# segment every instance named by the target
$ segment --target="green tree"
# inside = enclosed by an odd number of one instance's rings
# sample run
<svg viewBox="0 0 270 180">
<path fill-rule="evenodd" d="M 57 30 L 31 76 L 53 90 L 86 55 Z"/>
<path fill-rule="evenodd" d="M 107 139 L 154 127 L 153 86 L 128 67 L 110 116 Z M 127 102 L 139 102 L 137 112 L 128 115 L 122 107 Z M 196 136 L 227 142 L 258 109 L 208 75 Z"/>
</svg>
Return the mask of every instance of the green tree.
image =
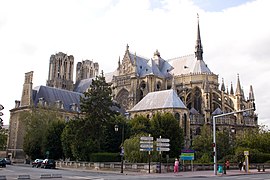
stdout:
<svg viewBox="0 0 270 180">
<path fill-rule="evenodd" d="M 179 156 L 184 144 L 184 138 L 182 129 L 179 127 L 179 123 L 174 117 L 171 113 L 166 113 L 164 114 L 158 113 L 154 115 L 150 122 L 151 122 L 151 131 L 152 136 L 156 139 L 160 137 L 161 136 L 162 138 L 166 138 L 170 139 L 170 148 L 169 155 L 172 157 L 177 157 Z"/>
<path fill-rule="evenodd" d="M 207 159 L 210 159 L 207 157 L 213 157 L 212 155 L 213 149 L 212 145 L 213 139 L 212 139 L 210 127 L 206 125 L 205 125 L 202 127 L 201 134 L 196 136 L 193 141 L 192 146 L 192 147 L 195 151 L 195 153 L 196 157 L 195 157 L 199 162 L 202 157 L 204 162 L 206 158 Z"/>
<path fill-rule="evenodd" d="M 102 72 L 101 76 L 97 76 L 92 82 L 89 88 L 80 99 L 80 103 L 82 115 L 77 121 L 79 122 L 79 125 L 75 122 L 68 123 L 68 124 L 64 130 L 62 137 L 64 152 L 66 157 L 73 157 L 78 160 L 90 160 L 90 154 L 98 152 L 102 152 L 110 150 L 110 143 L 114 141 L 111 137 L 114 130 L 114 126 L 117 120 L 115 120 L 117 112 L 113 111 L 112 107 L 117 105 L 112 101 L 112 92 L 111 87 L 106 82 Z M 114 146 L 113 151 L 117 150 Z M 75 125 L 76 129 L 73 128 Z"/>
<path fill-rule="evenodd" d="M 26 130 L 25 134 L 24 139 L 23 149 L 25 153 L 33 159 L 40 158 L 44 158 L 46 155 L 46 151 L 51 147 L 46 147 L 47 137 L 47 133 L 49 129 L 49 125 L 54 121 L 59 121 L 63 120 L 60 115 L 59 112 L 53 110 L 49 108 L 32 108 L 32 110 L 21 114 L 20 119 L 24 122 Z M 59 144 L 52 142 L 50 143 L 54 145 L 55 146 L 59 146 Z M 60 145 L 61 147 L 61 142 Z"/>
<path fill-rule="evenodd" d="M 142 133 L 151 134 L 151 124 L 149 119 L 144 116 L 140 115 L 130 120 L 131 134 L 132 135 L 134 135 Z"/>
<path fill-rule="evenodd" d="M 65 122 L 61 120 L 56 120 L 49 123 L 48 128 L 48 129 L 46 132 L 46 137 L 44 147 L 45 148 L 47 157 L 54 159 L 58 159 L 63 158 L 64 154 L 63 155 L 63 150 L 61 140 L 61 135 L 65 126 Z"/>
<path fill-rule="evenodd" d="M 7 132 L 8 130 L 3 128 L 1 129 L 0 130 L 0 150 L 6 150 L 7 140 L 7 136 L 8 138 Z"/>
</svg>

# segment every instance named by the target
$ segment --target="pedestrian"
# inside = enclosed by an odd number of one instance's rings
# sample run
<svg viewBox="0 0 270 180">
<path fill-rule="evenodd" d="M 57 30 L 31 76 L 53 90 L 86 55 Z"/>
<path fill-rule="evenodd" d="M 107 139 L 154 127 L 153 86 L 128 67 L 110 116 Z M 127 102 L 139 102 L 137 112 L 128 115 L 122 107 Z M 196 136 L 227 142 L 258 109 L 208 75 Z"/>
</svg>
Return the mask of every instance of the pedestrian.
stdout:
<svg viewBox="0 0 270 180">
<path fill-rule="evenodd" d="M 242 171 L 243 164 L 241 160 L 238 165 L 240 171 Z"/>
<path fill-rule="evenodd" d="M 243 170 L 246 171 L 246 162 L 244 160 L 243 165 Z"/>
<path fill-rule="evenodd" d="M 174 173 L 178 172 L 179 164 L 179 162 L 177 158 L 175 159 L 174 168 Z"/>
<path fill-rule="evenodd" d="M 229 170 L 230 163 L 228 159 L 226 162 L 226 169 Z"/>
<path fill-rule="evenodd" d="M 226 162 L 224 162 L 223 165 L 223 174 L 226 174 Z"/>
</svg>

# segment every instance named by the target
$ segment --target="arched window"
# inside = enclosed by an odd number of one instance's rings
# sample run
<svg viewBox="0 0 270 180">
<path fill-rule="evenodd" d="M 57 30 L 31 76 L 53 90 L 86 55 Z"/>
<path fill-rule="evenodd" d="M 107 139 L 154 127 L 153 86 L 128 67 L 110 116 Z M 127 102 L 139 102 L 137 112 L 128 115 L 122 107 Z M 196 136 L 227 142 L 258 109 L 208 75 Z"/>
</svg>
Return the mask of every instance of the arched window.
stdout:
<svg viewBox="0 0 270 180">
<path fill-rule="evenodd" d="M 127 109 L 128 109 L 129 104 L 128 99 L 129 94 L 127 90 L 125 89 L 121 89 L 123 90 L 120 90 L 116 97 L 116 101 L 119 103 L 122 108 Z"/>
<path fill-rule="evenodd" d="M 177 111 L 177 113 L 175 113 L 175 119 L 179 121 L 180 121 L 180 115 Z"/>
</svg>

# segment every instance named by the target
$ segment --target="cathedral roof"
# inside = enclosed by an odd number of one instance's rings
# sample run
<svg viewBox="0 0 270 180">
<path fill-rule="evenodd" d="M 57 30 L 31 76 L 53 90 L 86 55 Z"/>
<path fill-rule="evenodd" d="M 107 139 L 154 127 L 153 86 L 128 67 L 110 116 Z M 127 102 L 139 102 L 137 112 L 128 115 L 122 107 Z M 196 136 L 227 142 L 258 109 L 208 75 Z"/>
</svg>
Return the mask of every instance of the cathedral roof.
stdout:
<svg viewBox="0 0 270 180">
<path fill-rule="evenodd" d="M 171 65 L 168 62 L 161 58 L 159 58 L 159 64 L 156 63 L 155 60 L 151 59 L 148 59 L 141 56 L 136 55 L 132 53 L 129 53 L 132 63 L 134 64 L 136 60 L 137 72 L 137 74 L 141 77 L 143 77 L 147 75 L 156 75 L 156 76 L 164 78 L 169 76 L 169 71 L 171 71 L 173 69 Z"/>
<path fill-rule="evenodd" d="M 43 98 L 45 102 L 49 104 L 49 105 L 53 104 L 57 101 L 61 101 L 63 104 L 63 106 L 64 110 L 69 111 L 71 111 L 70 105 L 74 103 L 78 105 L 79 107 L 80 103 L 80 97 L 84 95 L 81 93 L 70 91 L 62 89 L 55 88 L 47 86 L 39 86 L 33 89 L 33 101 L 35 106 L 37 106 L 38 103 L 40 98 Z"/>
<path fill-rule="evenodd" d="M 193 73 L 197 74 L 200 73 L 212 73 L 203 60 L 197 60 L 194 54 L 192 54 L 190 55 L 184 56 L 168 60 L 168 62 L 172 65 L 174 69 L 170 72 L 176 75 L 188 74 Z"/>
<path fill-rule="evenodd" d="M 178 96 L 175 90 L 171 89 L 170 90 L 158 91 L 149 93 L 139 102 L 130 110 L 130 112 L 135 111 L 139 111 L 155 109 L 174 108 L 186 108 L 186 107 Z"/>
<path fill-rule="evenodd" d="M 92 85 L 92 80 L 95 78 L 87 78 L 89 79 L 84 79 L 77 82 L 76 82 L 74 90 L 76 92 L 82 93 L 87 91 L 86 90 L 90 87 L 91 83 Z"/>
<path fill-rule="evenodd" d="M 72 91 L 65 90 L 47 86 L 38 86 L 33 89 L 33 101 L 35 106 L 37 106 L 39 102 L 39 99 L 42 98 L 48 105 L 52 105 L 56 103 L 57 101 L 61 101 L 63 104 L 63 109 L 66 111 L 74 111 L 71 107 L 72 104 L 76 104 L 80 112 L 80 97 L 84 97 L 83 93 L 76 92 Z M 124 115 L 125 114 L 125 110 L 121 108 L 119 108 L 116 104 L 116 102 L 113 102 L 115 105 L 112 106 L 111 109 L 112 110 L 120 113 Z"/>
</svg>

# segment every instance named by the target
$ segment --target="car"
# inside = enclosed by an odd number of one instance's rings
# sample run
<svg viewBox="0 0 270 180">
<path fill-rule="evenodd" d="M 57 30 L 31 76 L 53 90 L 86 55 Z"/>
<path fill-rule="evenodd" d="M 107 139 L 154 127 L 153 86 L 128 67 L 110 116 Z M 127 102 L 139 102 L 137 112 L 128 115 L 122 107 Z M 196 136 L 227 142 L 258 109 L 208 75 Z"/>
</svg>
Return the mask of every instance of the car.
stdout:
<svg viewBox="0 0 270 180">
<path fill-rule="evenodd" d="M 6 160 L 4 158 L 0 158 L 0 167 L 6 167 Z"/>
<path fill-rule="evenodd" d="M 41 165 L 43 161 L 43 159 L 34 159 L 36 160 L 32 162 L 32 167 L 38 167 L 36 168 L 41 167 Z"/>
<path fill-rule="evenodd" d="M 46 168 L 55 169 L 56 165 L 56 164 L 55 160 L 51 159 L 47 159 L 43 160 L 43 162 L 41 164 L 41 168 Z"/>
<path fill-rule="evenodd" d="M 7 165 L 11 165 L 11 161 L 10 158 L 4 158 L 6 162 Z"/>
</svg>

